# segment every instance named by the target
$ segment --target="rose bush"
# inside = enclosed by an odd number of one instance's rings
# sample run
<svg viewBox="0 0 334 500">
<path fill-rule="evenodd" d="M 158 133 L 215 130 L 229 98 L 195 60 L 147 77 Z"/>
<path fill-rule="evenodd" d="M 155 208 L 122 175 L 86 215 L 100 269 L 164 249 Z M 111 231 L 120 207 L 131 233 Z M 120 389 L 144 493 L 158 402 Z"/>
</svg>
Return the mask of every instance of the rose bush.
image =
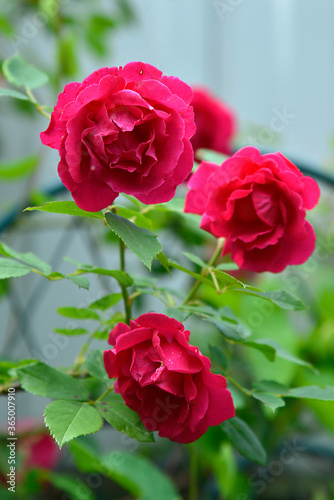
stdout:
<svg viewBox="0 0 334 500">
<path fill-rule="evenodd" d="M 71 83 L 65 86 L 64 92 L 60 94 L 52 115 L 48 129 L 40 134 L 42 143 L 58 150 L 61 158 L 58 167 L 59 176 L 79 207 L 88 211 L 97 211 L 110 205 L 120 192 L 135 196 L 144 203 L 157 203 L 169 201 L 174 195 L 176 187 L 188 177 L 193 165 L 193 150 L 189 140 L 195 131 L 193 111 L 189 104 L 192 97 L 192 89 L 176 77 L 165 76 L 156 67 L 138 62 L 133 62 L 121 67 L 103 68 L 91 74 L 81 83 Z"/>
<path fill-rule="evenodd" d="M 233 137 L 236 131 L 236 119 L 234 114 L 228 106 L 216 98 L 206 89 L 197 87 L 193 87 L 193 97 L 191 101 L 195 116 L 196 132 L 191 140 L 195 153 L 197 149 L 204 148 L 211 149 L 229 156 L 232 152 L 232 143 Z"/>
<path fill-rule="evenodd" d="M 108 342 L 115 347 L 104 352 L 104 364 L 110 378 L 117 377 L 114 390 L 120 393 L 128 406 L 138 413 L 145 426 L 152 431 L 158 430 L 160 436 L 182 443 L 194 442 L 212 425 L 217 425 L 225 420 L 234 416 L 234 408 L 231 394 L 226 388 L 226 381 L 224 377 L 210 372 L 210 360 L 199 352 L 198 348 L 188 344 L 190 332 L 184 329 L 183 325 L 174 319 L 158 313 L 147 313 L 130 322 L 130 326 L 120 323 L 111 331 Z"/>
<path fill-rule="evenodd" d="M 315 180 L 302 174 L 297 167 L 280 153 L 262 155 L 257 148 L 245 147 L 224 162 L 221 166 L 206 162 L 201 164 L 188 183 L 190 190 L 186 195 L 185 211 L 202 215 L 200 226 L 217 237 L 226 237 L 223 254 L 230 253 L 232 258 L 241 268 L 257 272 L 270 271 L 276 273 L 281 272 L 287 265 L 304 263 L 311 255 L 315 247 L 315 233 L 310 223 L 305 220 L 306 209 L 315 208 L 320 195 L 320 190 Z"/>
</svg>

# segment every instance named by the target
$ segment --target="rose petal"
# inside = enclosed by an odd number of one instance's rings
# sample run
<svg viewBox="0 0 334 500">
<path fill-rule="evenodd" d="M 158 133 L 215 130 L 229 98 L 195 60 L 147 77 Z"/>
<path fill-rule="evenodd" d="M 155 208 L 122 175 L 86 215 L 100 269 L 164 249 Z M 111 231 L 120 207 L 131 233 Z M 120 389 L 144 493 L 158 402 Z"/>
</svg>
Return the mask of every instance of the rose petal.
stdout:
<svg viewBox="0 0 334 500">
<path fill-rule="evenodd" d="M 191 353 L 178 343 L 174 342 L 170 343 L 165 341 L 163 337 L 161 339 L 157 331 L 153 336 L 152 342 L 156 350 L 159 354 L 164 365 L 170 371 L 181 373 L 195 373 L 200 371 L 203 367 L 200 359 Z"/>
<path fill-rule="evenodd" d="M 140 62 L 132 62 L 125 65 L 124 68 L 120 68 L 119 75 L 123 77 L 127 82 L 139 82 L 143 80 L 152 79 L 160 79 L 163 73 L 155 67 L 149 64 Z"/>
<path fill-rule="evenodd" d="M 184 211 L 192 213 L 201 214 L 203 213 L 207 204 L 208 198 L 211 194 L 210 183 L 209 185 L 208 180 L 212 174 L 219 168 L 218 165 L 212 163 L 206 162 L 202 162 L 194 173 L 190 178 L 188 182 L 188 186 L 191 190 L 186 195 Z"/>
<path fill-rule="evenodd" d="M 130 331 L 131 331 L 131 327 L 128 325 L 124 323 L 118 323 L 109 334 L 108 341 L 109 344 L 111 345 L 115 345 L 118 337 L 119 336 Z"/>
</svg>

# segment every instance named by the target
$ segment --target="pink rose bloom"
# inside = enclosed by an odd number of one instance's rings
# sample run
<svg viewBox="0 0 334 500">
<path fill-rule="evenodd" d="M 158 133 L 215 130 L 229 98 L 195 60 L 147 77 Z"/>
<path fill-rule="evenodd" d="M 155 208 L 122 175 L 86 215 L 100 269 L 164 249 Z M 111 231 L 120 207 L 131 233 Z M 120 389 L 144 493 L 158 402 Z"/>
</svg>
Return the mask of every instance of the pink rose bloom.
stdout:
<svg viewBox="0 0 334 500">
<path fill-rule="evenodd" d="M 120 323 L 110 332 L 109 343 L 115 347 L 104 352 L 104 365 L 110 378 L 117 377 L 114 390 L 120 393 L 128 406 L 138 413 L 146 428 L 152 431 L 158 430 L 161 437 L 166 437 L 173 441 L 184 443 L 193 442 L 206 432 L 209 426 L 219 424 L 235 415 L 231 394 L 226 388 L 226 381 L 224 377 L 210 372 L 210 360 L 199 352 L 198 348 L 189 344 L 189 331 L 185 330 L 181 323 L 162 314 L 149 313 L 142 315 L 128 325 Z"/>
<path fill-rule="evenodd" d="M 314 208 L 319 201 L 320 191 L 315 180 L 302 174 L 297 167 L 280 153 L 262 155 L 257 148 L 245 147 L 224 162 L 221 166 L 203 161 L 188 183 L 190 190 L 186 195 L 185 211 L 202 215 L 200 227 L 217 237 L 226 237 L 223 254 L 230 253 L 233 260 L 243 269 L 258 272 L 269 271 L 277 273 L 285 269 L 287 265 L 303 264 L 314 251 L 316 238 L 312 225 L 304 219 L 306 210 Z"/>
<path fill-rule="evenodd" d="M 232 154 L 232 140 L 236 130 L 236 122 L 235 115 L 229 107 L 217 99 L 205 89 L 201 88 L 193 87 L 193 97 L 191 103 L 193 107 L 195 116 L 196 132 L 191 140 L 195 153 L 197 149 L 204 148 L 213 150 L 228 155 Z"/>
<path fill-rule="evenodd" d="M 60 157 L 58 168 L 59 176 L 79 207 L 88 211 L 98 211 L 110 205 L 121 192 L 132 195 L 147 204 L 167 202 L 174 196 L 176 187 L 188 177 L 193 165 L 193 151 L 190 140 L 195 131 L 193 111 L 190 105 L 192 89 L 176 77 L 165 76 L 155 67 L 139 62 L 132 62 L 123 67 L 103 68 L 91 74 L 81 83 L 71 83 L 65 86 L 52 113 L 49 128 L 40 134 L 42 143 L 58 150 Z"/>
</svg>

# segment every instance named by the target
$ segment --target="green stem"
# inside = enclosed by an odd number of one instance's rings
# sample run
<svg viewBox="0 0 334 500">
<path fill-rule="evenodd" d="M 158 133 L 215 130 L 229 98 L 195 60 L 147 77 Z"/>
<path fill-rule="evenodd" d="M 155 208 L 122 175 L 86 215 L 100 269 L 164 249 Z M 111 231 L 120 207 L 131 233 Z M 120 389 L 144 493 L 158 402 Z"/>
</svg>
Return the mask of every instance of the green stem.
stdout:
<svg viewBox="0 0 334 500">
<path fill-rule="evenodd" d="M 198 460 L 197 451 L 195 445 L 195 443 L 191 443 L 189 447 L 190 459 L 190 473 L 189 496 L 189 500 L 195 500 L 197 499 L 198 491 L 197 476 L 198 478 Z"/>
<path fill-rule="evenodd" d="M 111 392 L 113 391 L 114 387 L 114 385 L 113 385 L 109 388 L 101 395 L 95 400 L 95 403 L 100 401 Z"/>
<path fill-rule="evenodd" d="M 125 311 L 126 324 L 130 324 L 131 314 L 131 302 L 129 299 L 128 290 L 127 292 L 127 287 L 123 285 L 121 285 L 121 287 L 124 305 Z M 125 247 L 124 242 L 120 239 L 119 238 L 120 258 L 120 267 L 121 271 L 125 272 Z"/>
<path fill-rule="evenodd" d="M 44 106 L 40 105 L 37 100 L 33 94 L 30 89 L 26 89 L 26 93 L 29 98 L 31 102 L 35 107 L 37 111 L 47 118 L 50 119 L 52 115 L 45 111 Z"/>
<path fill-rule="evenodd" d="M 235 380 L 228 376 L 226 376 L 224 377 L 228 380 L 236 387 L 242 392 L 248 396 L 252 396 L 252 393 L 243 387 L 237 382 Z"/>
<path fill-rule="evenodd" d="M 223 238 L 219 238 L 217 242 L 217 246 L 215 251 L 212 257 L 208 263 L 208 266 L 202 269 L 201 276 L 205 277 L 208 275 L 210 267 L 215 265 L 217 261 L 221 254 L 224 243 L 224 239 Z M 187 297 L 184 301 L 183 304 L 184 305 L 191 301 L 200 287 L 202 283 L 201 281 L 196 281 L 189 293 Z"/>
<path fill-rule="evenodd" d="M 89 337 L 88 339 L 83 345 L 75 361 L 73 370 L 75 371 L 78 370 L 85 360 L 85 355 L 87 351 L 87 350 L 91 343 L 94 337 L 94 333 L 96 332 L 93 332 Z"/>
</svg>

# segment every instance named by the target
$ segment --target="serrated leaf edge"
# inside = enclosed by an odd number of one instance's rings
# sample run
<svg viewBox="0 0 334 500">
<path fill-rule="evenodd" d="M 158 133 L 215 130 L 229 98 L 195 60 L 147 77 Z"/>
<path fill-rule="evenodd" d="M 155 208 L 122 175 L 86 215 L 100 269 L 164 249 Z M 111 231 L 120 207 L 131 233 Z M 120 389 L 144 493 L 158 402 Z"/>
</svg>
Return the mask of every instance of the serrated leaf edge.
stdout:
<svg viewBox="0 0 334 500">
<path fill-rule="evenodd" d="M 61 441 L 58 441 L 47 421 L 47 417 L 46 412 L 48 408 L 51 405 L 57 401 L 63 401 L 63 402 L 68 404 L 69 400 L 56 400 L 49 404 L 45 409 L 43 414 L 44 420 L 44 422 L 47 428 L 48 428 L 51 435 L 59 446 L 59 449 L 61 449 L 63 445 L 78 437 L 82 435 L 94 434 L 100 430 L 102 428 L 103 424 L 103 419 L 98 411 L 94 407 L 90 405 L 86 402 L 82 402 L 82 406 L 81 407 L 73 418 L 72 423 L 74 419 L 82 409 L 84 405 L 86 405 L 94 409 L 100 418 L 100 424 L 98 428 L 94 431 L 87 433 L 83 433 L 76 436 L 71 437 L 70 439 L 64 440 L 65 433 Z M 74 403 L 80 403 L 77 401 L 71 401 Z"/>
<path fill-rule="evenodd" d="M 126 422 L 127 426 L 129 426 L 134 429 L 134 424 L 126 419 L 123 415 L 118 413 L 115 410 L 115 414 Z M 104 417 L 103 412 L 103 406 L 101 409 L 99 408 L 101 404 L 101 402 L 96 409 L 99 413 L 110 425 L 115 426 L 112 424 Z M 134 439 L 136 439 L 139 441 L 135 436 L 131 436 L 128 432 L 121 431 L 115 427 L 114 428 Z M 149 440 L 145 439 L 145 441 L 143 440 L 139 440 L 142 442 L 150 442 L 154 442 L 154 438 L 152 433 L 152 439 Z M 140 430 L 136 428 L 139 434 L 144 434 L 142 435 L 146 436 L 145 432 Z M 104 405 L 107 409 L 108 403 Z M 139 415 L 138 416 L 138 420 L 141 422 Z M 109 409 L 113 409 L 110 406 L 109 407 Z M 111 404 L 109 405 L 114 404 L 115 403 L 109 403 Z M 147 432 L 149 433 L 148 429 Z"/>
</svg>

